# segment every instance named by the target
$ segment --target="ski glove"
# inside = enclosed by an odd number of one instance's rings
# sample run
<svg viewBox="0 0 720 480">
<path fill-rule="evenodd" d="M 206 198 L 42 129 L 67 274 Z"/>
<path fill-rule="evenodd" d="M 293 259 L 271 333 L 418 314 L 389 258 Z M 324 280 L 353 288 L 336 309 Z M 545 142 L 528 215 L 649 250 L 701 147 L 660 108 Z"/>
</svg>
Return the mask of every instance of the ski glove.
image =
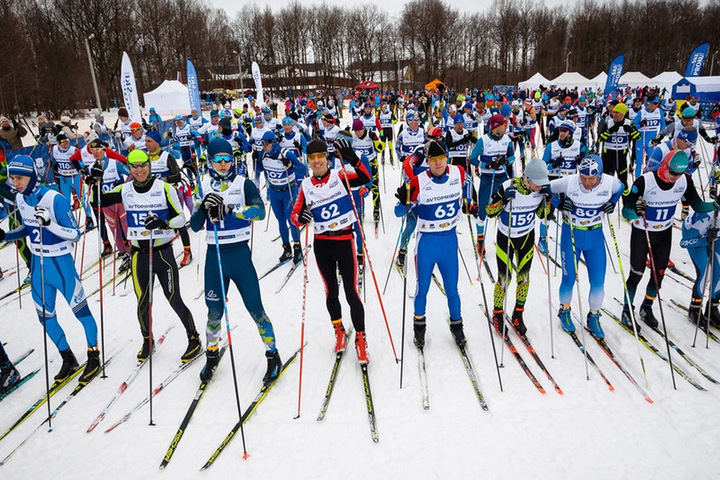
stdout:
<svg viewBox="0 0 720 480">
<path fill-rule="evenodd" d="M 0 228 L 0 241 L 3 241 L 5 237 L 5 233 L 6 233 L 4 230 Z"/>
<path fill-rule="evenodd" d="M 200 208 L 205 211 L 211 223 L 216 223 L 223 220 L 225 211 L 223 197 L 216 193 L 212 192 L 206 195 L 201 204 Z"/>
<path fill-rule="evenodd" d="M 717 238 L 720 228 L 716 227 L 710 227 L 707 232 L 707 236 L 708 242 L 712 241 L 713 239 Z"/>
<path fill-rule="evenodd" d="M 508 188 L 504 189 L 503 196 L 503 200 L 505 204 L 509 203 L 509 201 L 515 198 L 517 192 L 517 188 L 513 185 L 510 185 Z"/>
<path fill-rule="evenodd" d="M 335 148 L 340 154 L 343 161 L 347 161 L 350 165 L 354 166 L 358 164 L 359 160 L 353 149 L 350 141 L 345 138 L 339 137 L 333 144 Z"/>
<path fill-rule="evenodd" d="M 96 162 L 92 167 L 90 171 L 90 175 L 91 177 L 96 179 L 100 179 L 103 177 L 104 171 L 103 166 Z"/>
<path fill-rule="evenodd" d="M 414 187 L 410 187 L 406 184 L 402 184 L 397 190 L 395 196 L 402 205 L 409 205 L 409 199 L 411 199 L 415 189 Z M 409 196 L 408 194 L 409 191 Z"/>
<path fill-rule="evenodd" d="M 561 156 L 553 161 L 552 162 L 552 166 L 555 168 L 559 168 L 563 165 L 564 161 L 564 158 Z"/>
<path fill-rule="evenodd" d="M 561 211 L 571 212 L 574 208 L 574 203 L 572 199 L 568 197 L 564 197 L 559 207 Z"/>
<path fill-rule="evenodd" d="M 656 146 L 660 144 L 661 143 L 661 139 L 658 137 L 659 138 L 654 138 L 651 140 L 651 144 L 654 146 Z"/>
<path fill-rule="evenodd" d="M 157 215 L 153 213 L 149 213 L 145 220 L 145 227 L 147 230 L 166 229 L 168 228 L 168 221 L 160 219 Z"/>
<path fill-rule="evenodd" d="M 38 204 L 35 208 L 35 212 L 34 216 L 43 226 L 47 226 L 51 223 L 50 216 L 50 210 L 46 207 Z"/>
<path fill-rule="evenodd" d="M 643 217 L 648 207 L 647 202 L 641 197 L 639 197 L 636 202 L 634 209 L 638 216 Z"/>
<path fill-rule="evenodd" d="M 311 208 L 304 204 L 298 216 L 298 221 L 302 224 L 306 224 L 310 223 L 313 219 Z"/>
<path fill-rule="evenodd" d="M 464 214 L 471 215 L 477 217 L 479 212 L 479 207 L 477 204 L 470 202 L 464 202 L 462 206 L 462 211 Z"/>
<path fill-rule="evenodd" d="M 610 133 L 617 133 L 622 125 L 622 123 L 615 123 L 613 126 L 608 129 L 609 134 Z"/>
<path fill-rule="evenodd" d="M 607 201 L 606 203 L 601 206 L 602 210 L 608 215 L 614 212 L 616 205 L 615 203 L 611 201 Z"/>
</svg>

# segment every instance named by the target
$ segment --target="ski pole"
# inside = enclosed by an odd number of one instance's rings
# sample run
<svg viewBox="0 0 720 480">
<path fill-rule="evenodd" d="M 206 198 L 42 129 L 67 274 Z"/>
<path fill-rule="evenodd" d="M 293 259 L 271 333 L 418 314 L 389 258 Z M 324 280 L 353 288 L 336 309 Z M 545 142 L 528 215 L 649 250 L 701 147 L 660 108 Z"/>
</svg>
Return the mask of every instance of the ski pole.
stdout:
<svg viewBox="0 0 720 480">
<path fill-rule="evenodd" d="M 393 353 L 397 364 L 399 361 L 394 344 L 387 317 L 381 295 L 372 264 L 369 250 L 367 246 L 366 238 L 354 199 L 347 175 L 347 173 L 341 153 L 337 151 L 341 167 L 343 172 L 343 176 L 348 192 L 358 226 L 358 230 L 361 236 L 364 252 L 365 252 L 372 276 L 378 300 L 380 305 Z"/>
<path fill-rule="evenodd" d="M 649 233 L 647 220 L 644 211 L 642 216 L 648 250 L 653 278 L 656 287 L 658 304 L 660 312 L 668 357 L 668 361 L 671 371 L 671 376 L 674 389 L 677 390 L 674 373 L 672 359 L 670 353 L 670 349 L 668 341 L 666 325 L 660 292 L 660 288 L 658 276 L 655 264 Z"/>
<path fill-rule="evenodd" d="M 149 278 L 147 287 L 148 303 L 148 338 L 149 356 L 148 360 L 149 364 L 149 416 L 150 414 L 149 425 L 154 427 L 153 416 L 153 398 L 152 375 L 153 367 L 152 363 L 154 346 L 153 344 L 152 315 L 153 289 L 154 289 L 153 252 L 153 230 L 149 230 L 149 255 L 148 264 Z M 152 212 L 148 211 L 148 215 L 152 215 Z"/>
<path fill-rule="evenodd" d="M 402 216 L 401 223 L 399 233 L 396 242 L 395 248 L 392 256 L 383 290 L 383 295 L 385 294 L 389 279 L 400 243 L 401 238 L 403 235 L 406 217 Z"/>
<path fill-rule="evenodd" d="M 100 232 L 102 227 L 101 208 L 101 189 L 102 179 L 98 179 L 97 184 L 98 226 L 98 245 L 99 261 L 98 265 L 99 283 L 100 316 L 101 347 L 102 363 L 102 373 L 101 378 L 107 378 L 105 371 L 105 355 L 104 332 L 104 293 L 102 271 L 103 271 L 102 242 Z"/>
<path fill-rule="evenodd" d="M 309 244 L 309 225 L 306 225 L 305 230 L 305 247 L 304 251 L 308 251 L 303 256 L 304 271 L 303 292 L 302 308 L 301 331 L 300 359 L 298 391 L 298 411 L 295 419 L 300 418 L 301 406 L 301 396 L 304 360 L 304 340 L 306 317 L 307 294 L 308 272 L 308 261 L 309 251 L 307 248 Z"/>
<path fill-rule="evenodd" d="M 709 261 L 703 278 L 703 286 L 701 292 L 701 296 L 704 296 L 708 281 L 708 277 L 712 279 L 714 274 L 715 239 L 712 239 L 711 248 L 711 253 L 709 257 Z M 701 307 L 700 315 L 696 324 L 695 329 L 692 347 L 694 348 L 696 343 L 698 328 L 703 318 L 702 318 L 705 313 L 705 309 Z M 708 348 L 709 332 L 709 306 L 708 309 L 708 315 L 706 315 L 706 348 Z M 714 230 L 717 225 L 717 211 L 714 211 L 712 227 Z M 712 299 L 712 282 L 715 281 L 711 279 L 710 295 L 710 299 Z M 711 300 L 709 300 L 707 305 L 711 305 Z"/>
<path fill-rule="evenodd" d="M 578 308 L 580 316 L 580 322 L 582 341 L 583 345 L 586 345 L 584 330 L 585 330 L 582 324 L 583 313 L 582 304 L 582 298 L 580 289 L 579 258 L 575 242 L 574 227 L 572 224 L 572 219 L 569 219 L 568 225 L 570 230 L 573 254 L 573 262 L 575 271 L 578 296 Z M 589 373 L 587 355 L 587 350 L 585 347 L 583 350 L 586 373 L 586 380 L 589 380 Z"/>
<path fill-rule="evenodd" d="M 504 337 L 509 335 L 507 334 L 505 322 L 507 295 L 510 282 L 510 266 L 513 246 L 511 234 L 512 232 L 512 198 L 508 202 L 508 223 L 507 246 L 505 254 L 505 273 L 504 280 L 501 276 L 500 272 L 498 272 L 498 284 L 503 291 L 503 301 L 502 316 L 499 323 L 502 327 L 500 332 Z M 501 346 L 501 365 L 504 357 L 504 349 L 505 341 Z"/>
<path fill-rule="evenodd" d="M 545 254 L 547 267 L 546 276 L 547 274 L 548 300 L 548 310 L 549 328 L 551 344 L 551 358 L 555 358 L 554 355 L 554 330 L 552 327 L 552 321 L 553 317 L 552 313 L 551 290 L 551 283 L 549 271 L 550 271 L 550 266 L 549 249 L 547 249 Z M 545 214 L 544 218 L 545 230 L 547 233 L 548 229 L 548 221 L 547 217 L 549 213 L 547 196 L 543 198 Z M 557 237 L 556 240 L 557 243 Z"/>
<path fill-rule="evenodd" d="M 39 236 L 39 255 L 40 259 L 41 289 L 42 314 L 43 334 L 43 341 L 45 368 L 46 399 L 48 414 L 48 432 L 52 431 L 52 414 L 50 404 L 50 392 L 49 369 L 46 320 L 45 287 L 44 255 L 43 226 L 42 219 L 38 222 Z"/>
<path fill-rule="evenodd" d="M 19 241 L 17 240 L 15 242 L 16 271 L 17 279 L 17 286 L 18 296 L 19 308 L 22 309 L 21 289 L 21 282 L 19 270 Z M 14 221 L 14 226 L 19 224 L 17 216 L 18 210 L 16 206 L 15 206 L 12 213 L 12 217 Z"/>
<path fill-rule="evenodd" d="M 645 378 L 646 388 L 648 384 L 645 365 L 639 346 L 639 339 L 634 311 L 632 307 L 632 303 L 627 286 L 621 259 L 619 247 L 617 241 L 613 224 L 611 223 L 610 216 L 606 216 L 609 228 L 615 247 L 616 255 L 618 259 L 618 264 L 624 288 L 624 292 L 625 300 L 629 306 L 630 315 L 633 325 L 633 330 L 636 341 L 636 347 L 642 371 Z"/>
<path fill-rule="evenodd" d="M 400 389 L 402 389 L 403 383 L 404 362 L 405 330 L 406 314 L 407 292 L 407 265 L 405 265 L 403 269 L 403 296 L 401 330 L 401 345 L 400 368 Z M 410 188 L 409 184 L 406 184 L 406 212 L 404 218 L 408 216 L 410 211 Z"/>
<path fill-rule="evenodd" d="M 243 447 L 243 458 L 247 459 L 249 455 L 247 451 L 242 419 L 242 415 L 236 370 L 229 318 L 227 303 L 225 284 L 225 279 L 222 265 L 219 240 L 217 226 L 216 222 L 211 222 L 213 226 L 215 244 L 215 248 L 217 256 L 218 268 L 220 280 L 222 299 L 228 344 L 231 362 L 234 385 L 234 389 L 240 425 L 241 435 Z"/>
</svg>

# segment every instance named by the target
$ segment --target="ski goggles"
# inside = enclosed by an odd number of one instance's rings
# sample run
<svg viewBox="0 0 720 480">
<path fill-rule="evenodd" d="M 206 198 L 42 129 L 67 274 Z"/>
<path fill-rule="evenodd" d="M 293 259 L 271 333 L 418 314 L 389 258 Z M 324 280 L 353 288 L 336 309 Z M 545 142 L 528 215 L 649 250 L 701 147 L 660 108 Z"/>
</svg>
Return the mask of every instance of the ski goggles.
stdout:
<svg viewBox="0 0 720 480">
<path fill-rule="evenodd" d="M 134 169 L 137 168 L 141 168 L 148 167 L 149 165 L 149 161 L 144 161 L 146 162 L 134 163 L 130 163 L 128 164 L 130 168 Z"/>
<path fill-rule="evenodd" d="M 224 154 L 220 154 L 213 156 L 211 160 L 214 162 L 219 163 L 229 163 L 233 162 L 234 158 L 230 155 Z"/>
</svg>

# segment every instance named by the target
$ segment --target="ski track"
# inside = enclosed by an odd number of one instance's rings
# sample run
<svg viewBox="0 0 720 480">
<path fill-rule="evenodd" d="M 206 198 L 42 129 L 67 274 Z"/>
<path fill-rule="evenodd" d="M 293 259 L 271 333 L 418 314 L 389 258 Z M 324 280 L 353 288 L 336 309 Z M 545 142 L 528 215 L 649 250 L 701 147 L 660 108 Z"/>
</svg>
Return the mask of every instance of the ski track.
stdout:
<svg viewBox="0 0 720 480">
<path fill-rule="evenodd" d="M 491 411 L 482 412 L 447 327 L 446 298 L 431 284 L 428 300 L 426 357 L 431 410 L 422 410 L 415 348 L 412 344 L 412 299 L 407 300 L 403 389 L 399 389 L 399 366 L 395 362 L 368 268 L 366 316 L 371 363 L 370 378 L 380 437 L 378 445 L 371 442 L 360 372 L 351 340 L 325 420 L 316 421 L 333 361 L 333 333 L 325 307 L 323 286 L 311 250 L 310 259 L 301 417 L 297 420 L 299 358 L 286 372 L 244 426 L 250 459 L 243 460 L 239 433 L 207 473 L 197 472 L 237 420 L 230 359 L 222 362 L 167 469 L 173 478 L 224 477 L 285 479 L 378 478 L 440 479 L 455 476 L 506 478 L 717 478 L 720 460 L 715 452 L 720 435 L 720 419 L 715 413 L 720 391 L 675 354 L 673 360 L 710 391 L 701 393 L 679 377 L 674 392 L 667 364 L 642 347 L 653 405 L 647 403 L 588 335 L 577 334 L 615 388 L 611 393 L 593 369 L 587 382 L 582 354 L 561 329 L 554 310 L 551 327 L 548 318 L 546 277 L 536 255 L 525 316 L 532 344 L 566 395 L 559 397 L 514 334 L 512 340 L 548 394 L 540 396 L 506 348 L 502 370 L 504 393 L 499 389 L 486 320 L 477 305 L 482 300 L 466 225 L 459 223 L 459 243 L 476 286 L 471 287 L 461 266 L 459 284 L 470 354 Z M 53 420 L 53 433 L 39 432 L 0 471 L 1 478 L 152 478 L 197 387 L 202 360 L 152 400 L 154 426 L 150 426 L 147 405 L 110 434 L 102 431 L 148 393 L 148 371 L 146 367 L 91 435 L 84 432 L 132 368 L 140 341 L 134 293 L 121 297 L 121 283 L 114 297 L 105 289 L 105 353 L 129 337 L 132 341 L 107 369 L 109 379 L 94 381 Z M 262 344 L 234 286 L 229 287 L 229 305 L 241 402 L 243 410 L 258 391 L 265 366 Z M 294 275 L 280 294 L 273 293 L 284 274 L 276 271 L 260 283 L 265 307 L 274 324 L 282 359 L 286 359 L 300 344 L 302 271 Z M 0 307 L 2 339 L 11 358 L 32 346 L 37 351 L 18 367 L 23 374 L 42 365 L 42 332 L 29 295 L 24 294 L 22 311 L 15 300 Z M 387 232 L 374 239 L 371 218 L 366 218 L 370 256 L 382 289 L 401 221 L 391 215 L 399 170 L 386 165 L 387 194 L 382 194 Z M 669 336 L 712 375 L 720 379 L 720 348 L 699 336 L 697 348 L 691 348 L 693 328 L 679 312 L 667 305 L 664 310 Z M 206 311 L 203 298 L 192 300 L 202 283 L 205 248 L 202 234 L 191 234 L 195 262 L 180 272 L 182 293 L 200 332 L 204 331 Z M 645 387 L 634 339 L 606 316 L 601 320 L 609 345 L 641 386 Z M 43 371 L 1 403 L 0 427 L 3 431 L 45 391 Z M 255 225 L 253 261 L 261 273 L 276 262 L 282 246 L 269 241 L 278 234 L 274 217 L 266 234 L 264 221 Z M 175 328 L 153 361 L 153 385 L 177 365 L 186 344 L 184 330 Z M 402 280 L 392 272 L 384 302 L 399 357 L 401 346 Z M 63 300 L 57 300 L 58 317 L 79 360 L 84 361 L 84 332 Z M 45 406 L 0 443 L 0 456 L 4 456 L 34 429 L 47 411 Z M 180 323 L 157 288 L 153 308 L 154 330 L 158 335 L 170 322 Z M 623 298 L 622 281 L 607 262 L 605 307 L 620 314 L 613 297 Z M 662 299 L 689 302 L 690 290 L 675 282 L 663 282 Z M 693 271 L 688 255 L 679 246 L 680 231 L 673 231 L 672 259 L 685 271 Z M 630 225 L 612 215 L 622 253 L 629 252 Z M 88 233 L 85 265 L 97 258 L 97 230 Z M 588 282 L 581 267 L 582 315 L 587 313 Z M 0 251 L 0 265 L 8 268 L 15 263 L 13 248 Z M 59 353 L 49 341 L 50 375 L 59 369 Z M 551 302 L 556 309 L 560 274 L 552 276 Z M 0 294 L 16 287 L 14 277 L 0 281 Z M 84 281 L 86 292 L 98 286 L 96 273 Z M 100 326 L 97 294 L 88 302 Z M 71 391 L 68 387 L 50 401 L 53 408 Z M 647 329 L 646 336 L 665 352 L 659 337 Z M 488 302 L 492 302 L 492 287 L 483 271 Z M 495 221 L 489 221 L 488 243 L 494 242 Z M 650 273 L 648 269 L 638 290 L 638 304 Z M 514 281 L 510 288 L 507 309 L 513 309 Z M 555 359 L 551 358 L 549 328 L 553 330 Z M 490 265 L 496 271 L 493 247 L 489 247 Z M 605 224 L 606 236 L 613 253 L 612 239 Z M 495 335 L 499 357 L 503 342 Z M 623 254 L 625 272 L 629 271 L 629 259 Z M 341 296 L 348 326 L 348 308 Z"/>
</svg>

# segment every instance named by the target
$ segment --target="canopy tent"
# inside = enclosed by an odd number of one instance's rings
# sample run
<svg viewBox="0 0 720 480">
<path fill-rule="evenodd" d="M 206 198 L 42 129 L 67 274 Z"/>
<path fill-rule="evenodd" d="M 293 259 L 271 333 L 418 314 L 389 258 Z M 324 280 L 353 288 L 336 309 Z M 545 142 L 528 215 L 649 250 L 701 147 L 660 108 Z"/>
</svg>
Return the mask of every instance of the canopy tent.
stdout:
<svg viewBox="0 0 720 480">
<path fill-rule="evenodd" d="M 698 97 L 701 101 L 708 102 L 716 102 L 720 101 L 720 76 L 707 76 L 703 77 L 685 77 L 679 80 L 672 88 L 672 97 L 679 100 L 685 99 L 688 94 L 692 94 L 694 97 Z"/>
<path fill-rule="evenodd" d="M 606 85 L 608 76 L 606 72 L 601 72 L 595 77 L 590 80 L 592 87 L 596 92 L 600 90 L 604 90 Z"/>
<path fill-rule="evenodd" d="M 432 81 L 426 84 L 425 86 L 425 90 L 434 90 L 438 88 L 439 86 L 443 86 L 444 88 L 445 84 L 437 78 Z"/>
<path fill-rule="evenodd" d="M 576 88 L 580 89 L 592 86 L 591 81 L 582 75 L 577 72 L 565 72 L 556 78 L 549 81 L 549 85 L 554 85 L 559 88 Z"/>
<path fill-rule="evenodd" d="M 527 89 L 537 89 L 540 85 L 547 86 L 551 85 L 551 81 L 545 77 L 540 73 L 538 72 L 528 79 L 518 84 L 518 88 L 522 90 Z"/>
<path fill-rule="evenodd" d="M 633 71 L 635 72 L 626 72 L 620 77 L 619 81 L 619 85 L 626 85 L 632 88 L 642 87 L 651 85 L 651 79 L 640 72 Z"/>
<path fill-rule="evenodd" d="M 161 115 L 188 115 L 190 112 L 190 104 L 188 92 L 188 88 L 181 83 L 175 80 L 165 80 L 154 90 L 143 94 L 144 100 L 144 104 L 146 108 L 154 107 L 157 113 Z"/>
<path fill-rule="evenodd" d="M 366 80 L 355 86 L 356 91 L 357 90 L 374 90 L 380 88 L 379 85 L 372 81 Z"/>
<path fill-rule="evenodd" d="M 650 86 L 656 86 L 660 89 L 666 89 L 667 91 L 671 91 L 674 85 L 678 82 L 683 78 L 679 73 L 672 71 L 666 71 L 668 72 L 663 72 L 654 77 L 650 81 Z"/>
</svg>

